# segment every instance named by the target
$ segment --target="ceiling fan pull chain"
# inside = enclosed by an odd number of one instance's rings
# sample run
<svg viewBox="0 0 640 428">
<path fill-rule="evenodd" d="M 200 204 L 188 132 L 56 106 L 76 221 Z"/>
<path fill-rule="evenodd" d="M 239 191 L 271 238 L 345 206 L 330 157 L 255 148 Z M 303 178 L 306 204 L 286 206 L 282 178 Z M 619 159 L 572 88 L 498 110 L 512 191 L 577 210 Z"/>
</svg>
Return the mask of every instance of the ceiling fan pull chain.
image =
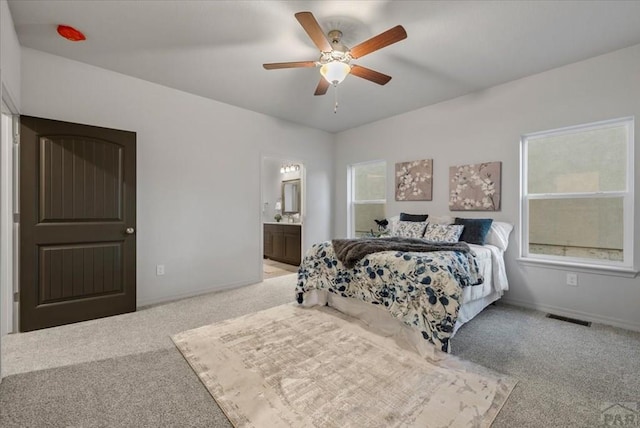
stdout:
<svg viewBox="0 0 640 428">
<path fill-rule="evenodd" d="M 338 104 L 338 85 L 336 84 L 334 84 L 334 89 L 335 87 L 334 94 L 334 102 L 335 100 L 334 109 L 334 114 L 337 114 Z"/>
</svg>

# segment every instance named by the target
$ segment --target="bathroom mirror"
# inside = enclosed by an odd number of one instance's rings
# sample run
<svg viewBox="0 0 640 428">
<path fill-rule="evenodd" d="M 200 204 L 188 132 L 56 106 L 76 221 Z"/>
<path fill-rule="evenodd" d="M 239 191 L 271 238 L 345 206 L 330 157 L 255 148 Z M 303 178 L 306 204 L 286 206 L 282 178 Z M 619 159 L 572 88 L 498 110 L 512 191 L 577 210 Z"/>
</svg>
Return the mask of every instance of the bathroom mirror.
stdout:
<svg viewBox="0 0 640 428">
<path fill-rule="evenodd" d="M 300 179 L 282 181 L 282 210 L 283 214 L 296 214 L 300 212 L 300 196 L 301 192 L 300 185 Z"/>
</svg>

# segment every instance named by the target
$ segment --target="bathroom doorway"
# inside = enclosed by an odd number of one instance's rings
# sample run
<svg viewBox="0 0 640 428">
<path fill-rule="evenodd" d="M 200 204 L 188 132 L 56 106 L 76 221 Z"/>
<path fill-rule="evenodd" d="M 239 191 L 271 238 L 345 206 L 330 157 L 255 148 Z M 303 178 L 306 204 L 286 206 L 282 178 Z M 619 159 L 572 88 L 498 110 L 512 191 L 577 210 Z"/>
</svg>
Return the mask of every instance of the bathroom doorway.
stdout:
<svg viewBox="0 0 640 428">
<path fill-rule="evenodd" d="M 261 167 L 261 221 L 263 249 L 262 255 L 263 279 L 296 273 L 302 257 L 302 237 L 304 229 L 305 207 L 305 170 L 304 165 L 301 161 L 280 156 L 263 156 Z"/>
</svg>

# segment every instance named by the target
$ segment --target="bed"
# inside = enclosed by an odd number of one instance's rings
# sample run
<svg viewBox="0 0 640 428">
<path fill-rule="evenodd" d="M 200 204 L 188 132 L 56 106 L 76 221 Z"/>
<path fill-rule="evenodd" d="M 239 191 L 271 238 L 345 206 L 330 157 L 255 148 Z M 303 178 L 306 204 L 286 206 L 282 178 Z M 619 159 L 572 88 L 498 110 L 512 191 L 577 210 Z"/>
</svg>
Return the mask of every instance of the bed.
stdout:
<svg viewBox="0 0 640 428">
<path fill-rule="evenodd" d="M 427 252 L 393 250 L 368 253 L 348 267 L 337 257 L 335 245 L 341 244 L 340 240 L 315 243 L 307 252 L 299 268 L 296 295 L 298 303 L 304 306 L 328 305 L 348 315 L 358 318 L 384 334 L 401 337 L 421 354 L 434 355 L 434 350 L 451 351 L 450 340 L 463 323 L 468 322 L 489 305 L 499 299 L 508 288 L 504 262 L 504 254 L 512 227 L 509 223 L 492 222 L 484 245 L 467 243 L 468 251 L 462 251 L 456 244 L 454 251 L 443 248 Z"/>
</svg>

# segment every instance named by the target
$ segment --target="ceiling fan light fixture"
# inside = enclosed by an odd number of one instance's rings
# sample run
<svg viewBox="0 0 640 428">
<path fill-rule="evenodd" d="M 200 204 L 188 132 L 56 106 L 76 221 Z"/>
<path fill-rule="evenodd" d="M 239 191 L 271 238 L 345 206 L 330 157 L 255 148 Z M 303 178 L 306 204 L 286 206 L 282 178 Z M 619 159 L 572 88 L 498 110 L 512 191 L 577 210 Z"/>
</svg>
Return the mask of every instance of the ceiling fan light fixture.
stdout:
<svg viewBox="0 0 640 428">
<path fill-rule="evenodd" d="M 351 67 L 347 64 L 343 62 L 339 61 L 332 61 L 321 66 L 320 71 L 321 75 L 330 83 L 336 85 L 342 82 L 351 71 Z"/>
</svg>

